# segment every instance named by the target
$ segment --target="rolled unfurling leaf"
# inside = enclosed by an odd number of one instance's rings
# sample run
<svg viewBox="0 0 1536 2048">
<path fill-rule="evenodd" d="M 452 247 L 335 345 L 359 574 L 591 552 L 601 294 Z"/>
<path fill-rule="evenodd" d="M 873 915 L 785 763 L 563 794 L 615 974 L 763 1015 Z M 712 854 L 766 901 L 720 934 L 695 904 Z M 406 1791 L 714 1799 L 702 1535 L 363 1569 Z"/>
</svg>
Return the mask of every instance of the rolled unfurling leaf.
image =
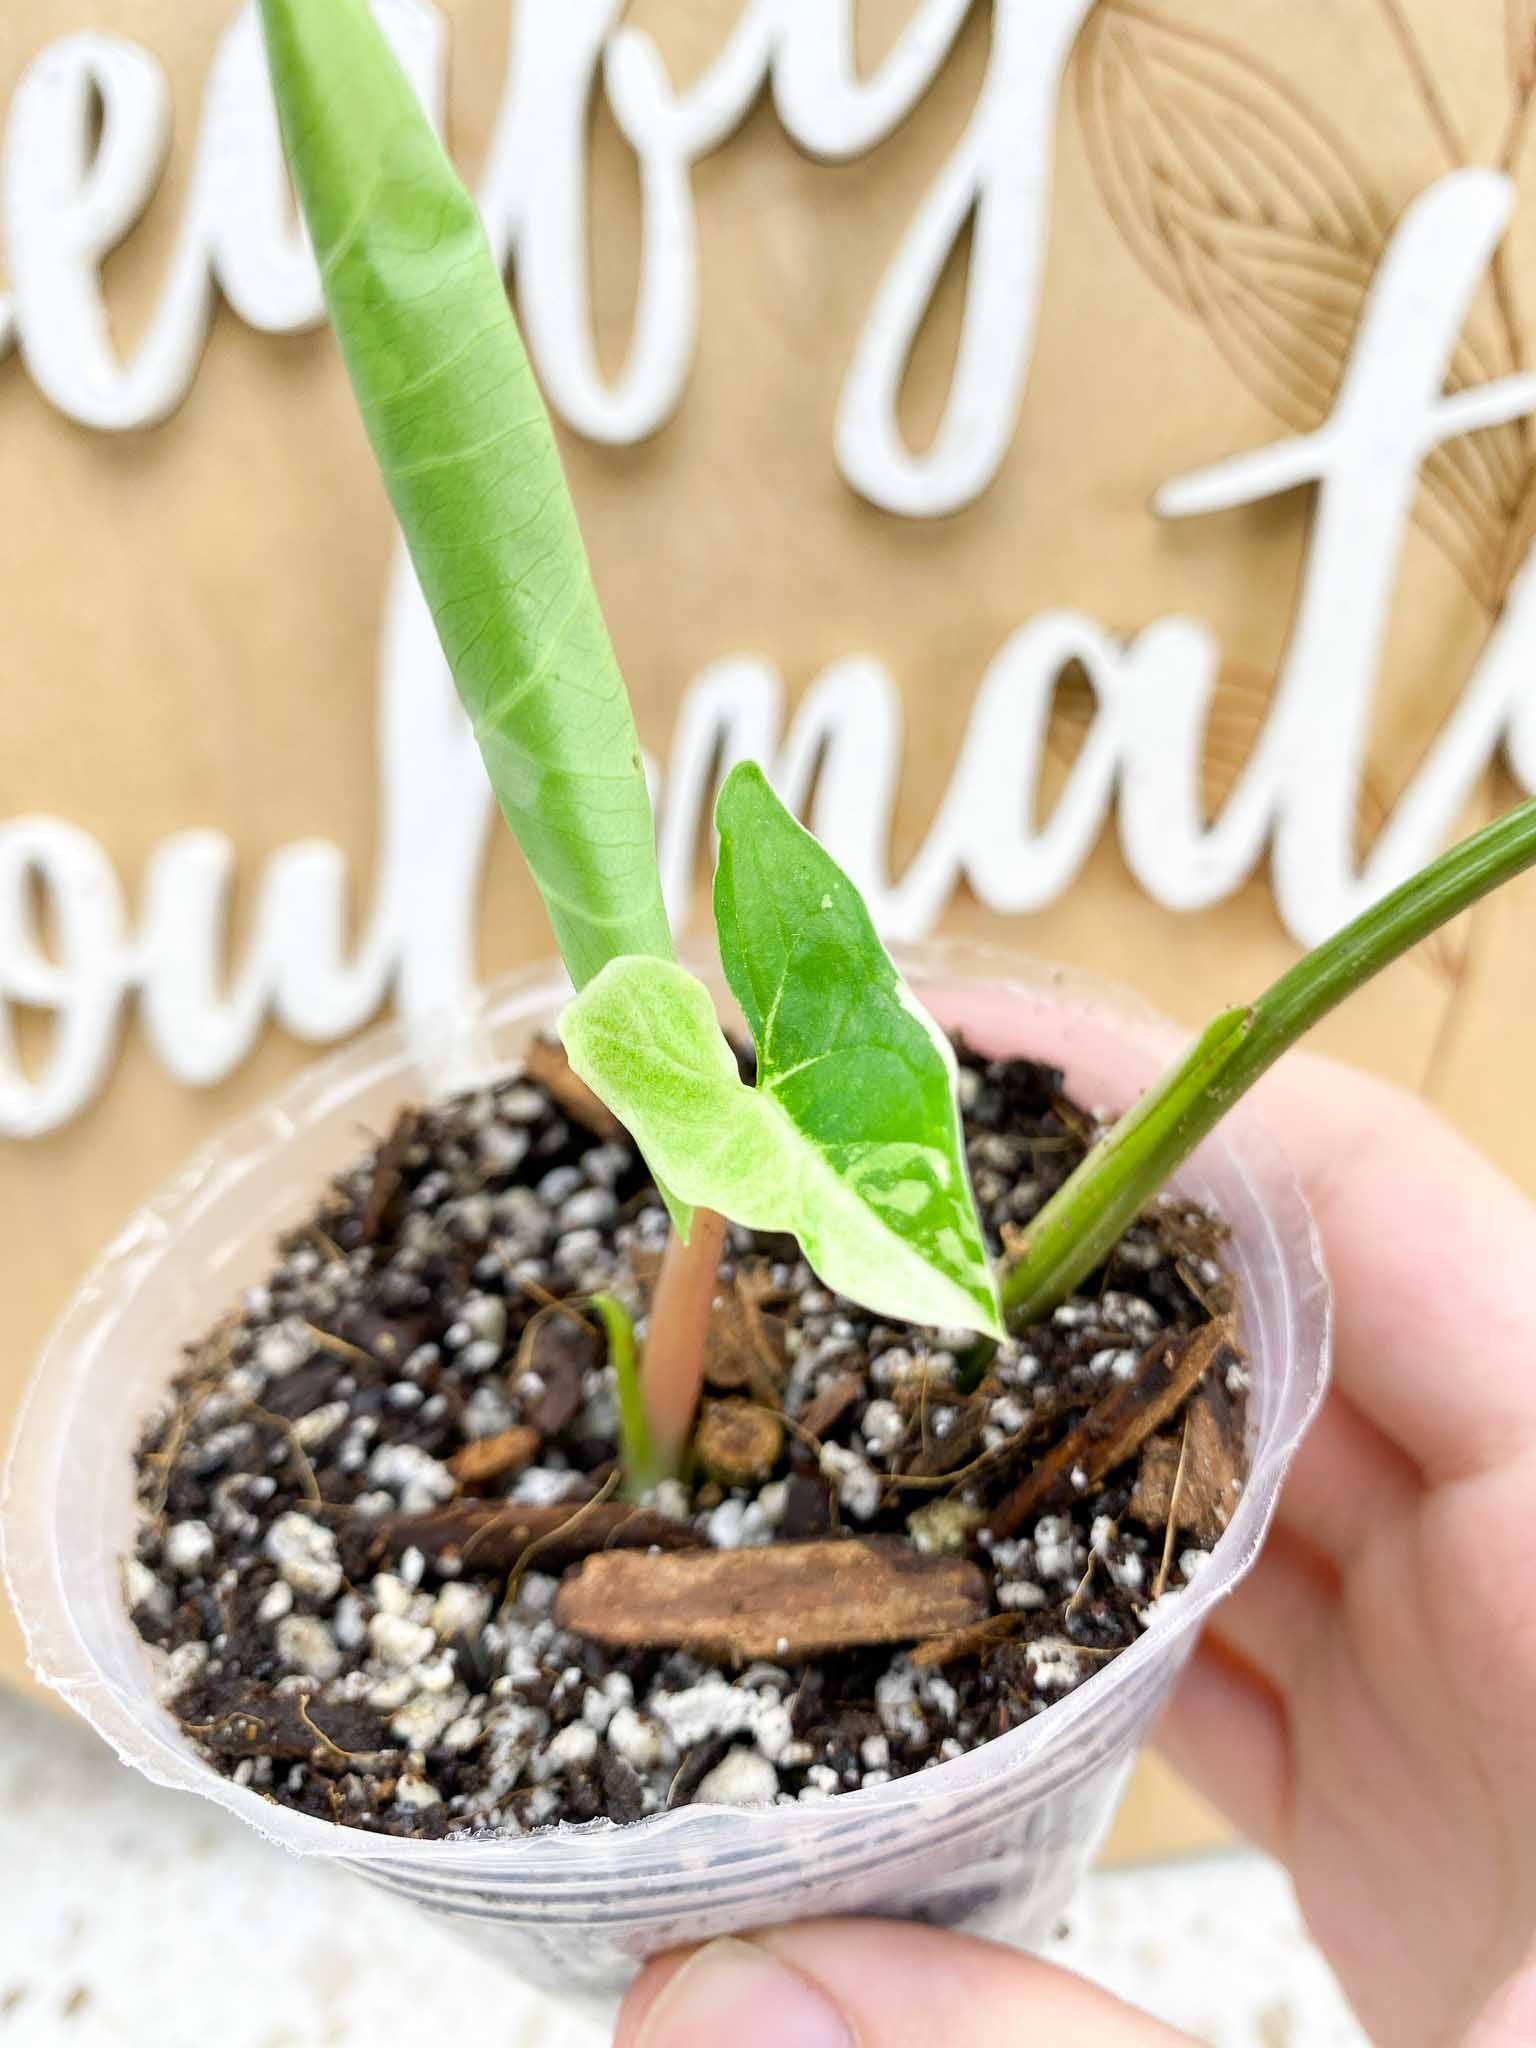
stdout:
<svg viewBox="0 0 1536 2048">
<path fill-rule="evenodd" d="M 547 415 L 478 214 L 363 0 L 260 0 L 272 76 L 289 161 L 321 270 L 329 311 L 374 451 L 501 808 L 529 863 L 576 986 L 618 954 L 673 955 L 656 862 L 651 810 L 631 708 L 602 616 Z"/>
<path fill-rule="evenodd" d="M 914 1322 L 1001 1333 L 996 1291 L 967 1175 L 950 1047 L 901 981 L 852 883 L 775 798 L 759 770 L 748 764 L 730 777 L 717 810 L 722 852 L 715 893 L 722 960 L 758 1049 L 758 1086 L 744 1085 L 704 984 L 674 964 L 630 958 L 611 963 L 567 1008 L 560 1025 L 570 1063 L 634 1134 L 653 1167 L 681 1199 L 757 1229 L 791 1232 L 825 1283 L 882 1314 Z"/>
</svg>

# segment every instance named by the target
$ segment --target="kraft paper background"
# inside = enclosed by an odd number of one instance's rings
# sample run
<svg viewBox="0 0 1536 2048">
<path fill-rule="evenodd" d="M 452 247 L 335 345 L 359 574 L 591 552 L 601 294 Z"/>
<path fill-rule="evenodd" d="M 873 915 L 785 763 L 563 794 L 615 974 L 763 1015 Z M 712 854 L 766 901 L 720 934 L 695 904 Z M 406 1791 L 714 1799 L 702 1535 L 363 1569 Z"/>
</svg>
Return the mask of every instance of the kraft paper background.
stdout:
<svg viewBox="0 0 1536 2048">
<path fill-rule="evenodd" d="M 1294 602 L 1308 513 L 1306 495 L 1173 526 L 1146 509 L 1164 479 L 1296 428 L 1230 364 L 1203 318 L 1169 293 L 1117 216 L 1071 74 L 1062 100 L 1050 247 L 1037 346 L 1019 431 L 999 479 L 974 507 L 936 524 L 901 521 L 860 502 L 835 469 L 832 419 L 846 359 L 893 246 L 972 108 L 986 53 L 987 7 L 977 6 L 959 51 L 908 124 L 863 160 L 826 167 L 797 154 L 765 105 L 695 175 L 703 274 L 699 358 L 676 418 L 647 445 L 612 450 L 563 437 L 569 472 L 646 743 L 664 759 L 677 694 L 712 658 L 747 651 L 775 661 L 795 698 L 831 660 L 861 651 L 883 658 L 903 690 L 909 732 L 892 867 L 911 856 L 944 790 L 980 675 L 1008 631 L 1044 607 L 1075 606 L 1120 629 L 1178 609 L 1208 622 L 1226 651 L 1209 793 L 1226 787 L 1257 731 Z M 4 677 L 0 692 L 0 815 L 42 811 L 82 824 L 109 850 L 132 902 L 148 850 L 171 830 L 211 824 L 233 836 L 247 885 L 272 849 L 316 831 L 338 840 L 366 879 L 374 829 L 373 686 L 390 526 L 329 336 L 261 337 L 221 310 L 189 400 L 165 426 L 116 438 L 82 430 L 51 411 L 14 354 L 0 364 Z M 314 1055 L 274 1030 L 227 1083 L 196 1094 L 169 1081 L 130 1020 L 106 1091 L 67 1129 L 0 1150 L 0 1426 L 7 1421 L 37 1345 L 89 1257 L 188 1150 Z M 1536 891 L 1525 885 L 1389 975 L 1320 1034 L 1331 1049 L 1427 1091 L 1506 1168 L 1536 1187 L 1536 1097 L 1526 1080 L 1536 988 Z M 1454 159 L 1377 0 L 1167 0 L 1155 10 L 1115 7 L 1123 61 L 1156 71 L 1183 37 L 1218 36 L 1350 140 L 1393 216 Z M 1148 902 L 1107 837 L 1063 900 L 1029 919 L 1001 920 L 962 897 L 944 923 L 1113 974 L 1186 1021 L 1256 989 L 1295 956 L 1261 873 L 1227 905 L 1187 919 Z M 76 28 L 112 29 L 152 48 L 172 79 L 178 129 L 163 190 L 107 268 L 115 325 L 130 347 L 157 291 L 180 212 L 205 69 L 232 10 L 152 0 L 11 0 L 0 23 L 0 106 L 44 43 Z M 1455 701 L 1498 601 L 1493 569 L 1411 530 L 1373 729 L 1367 836 Z M 1472 160 L 1494 161 L 1509 116 L 1512 63 L 1502 6 L 1407 0 L 1422 61 Z M 631 318 L 635 192 L 618 134 L 600 112 L 593 135 L 595 301 L 605 364 L 621 361 Z M 476 166 L 501 87 L 509 11 L 503 0 L 451 0 L 451 145 L 461 166 Z M 487 974 L 552 949 L 512 847 L 497 839 L 480 925 Z M 640 0 L 632 9 L 684 77 L 716 49 L 739 9 L 719 0 Z M 908 379 L 909 425 L 930 431 L 946 388 L 962 278 L 957 265 Z M 1536 306 L 1536 245 L 1521 211 L 1507 253 L 1514 300 Z M 885 0 L 861 9 L 861 54 L 872 63 L 911 9 Z M 1154 1791 L 1134 1845 L 1188 1838 L 1189 1815 Z M 1068 693 L 1057 726 L 1064 764 L 1082 717 Z M 1507 778 L 1489 775 L 1479 815 L 1512 800 Z M 19 1646 L 5 1636 L 0 1671 L 19 1676 Z M 22 1039 L 40 1052 L 45 1019 L 28 1017 Z"/>
</svg>

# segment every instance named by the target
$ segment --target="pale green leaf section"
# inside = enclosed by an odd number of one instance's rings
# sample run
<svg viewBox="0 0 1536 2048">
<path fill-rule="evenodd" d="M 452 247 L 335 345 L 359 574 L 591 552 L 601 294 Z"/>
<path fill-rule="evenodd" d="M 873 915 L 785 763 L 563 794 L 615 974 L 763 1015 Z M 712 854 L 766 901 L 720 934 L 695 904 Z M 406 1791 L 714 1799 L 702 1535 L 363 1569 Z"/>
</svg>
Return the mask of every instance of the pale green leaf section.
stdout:
<svg viewBox="0 0 1536 2048">
<path fill-rule="evenodd" d="M 329 310 L 372 446 L 502 810 L 531 867 L 573 981 L 578 988 L 613 956 L 641 953 L 673 957 L 654 848 L 652 817 L 632 713 L 599 605 L 547 415 L 478 215 L 363 0 L 260 0 L 272 78 L 294 181 L 319 261 Z"/>
<path fill-rule="evenodd" d="M 637 957 L 613 961 L 565 1008 L 560 1027 L 570 1064 L 628 1126 L 651 1165 L 683 1201 L 716 1209 L 749 1228 L 792 1233 L 824 1283 L 882 1315 L 922 1324 L 1002 1332 L 978 1229 L 970 1245 L 953 1222 L 953 1241 L 933 1257 L 931 1227 L 918 1240 L 909 1233 L 913 1219 L 930 1219 L 936 1184 L 952 1181 L 956 1166 L 941 1149 L 910 1137 L 825 1147 L 797 1123 L 778 1092 L 743 1084 L 706 987 L 678 965 Z"/>
</svg>

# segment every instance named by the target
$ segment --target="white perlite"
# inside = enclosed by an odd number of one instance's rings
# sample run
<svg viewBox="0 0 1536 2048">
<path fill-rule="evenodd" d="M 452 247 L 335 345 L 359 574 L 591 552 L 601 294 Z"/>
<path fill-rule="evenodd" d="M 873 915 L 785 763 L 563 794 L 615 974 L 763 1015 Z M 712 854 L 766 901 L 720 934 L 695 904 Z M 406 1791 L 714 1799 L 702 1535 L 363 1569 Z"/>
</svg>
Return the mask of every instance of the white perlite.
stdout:
<svg viewBox="0 0 1536 2048">
<path fill-rule="evenodd" d="M 562 1728 L 548 1742 L 541 1756 L 534 1760 L 533 1775 L 541 1780 L 552 1777 L 569 1768 L 589 1764 L 595 1756 L 598 1738 L 596 1732 L 584 1722 L 578 1720 Z"/>
<path fill-rule="evenodd" d="M 548 1727 L 548 1717 L 543 1711 L 523 1702 L 511 1701 L 494 1706 L 485 1721 L 485 1734 L 491 1777 L 488 1789 L 493 1796 L 501 1797 L 516 1784 L 525 1764 Z"/>
<path fill-rule="evenodd" d="M 627 1675 L 621 1672 L 607 1674 L 600 1686 L 589 1686 L 585 1692 L 582 1708 L 582 1719 L 600 1735 L 605 1733 L 618 1708 L 630 1705 L 633 1699 L 633 1686 Z"/>
<path fill-rule="evenodd" d="M 323 1444 L 346 1424 L 350 1412 L 347 1401 L 339 1399 L 324 1404 L 299 1417 L 293 1424 L 294 1435 L 302 1446 L 309 1450 Z"/>
<path fill-rule="evenodd" d="M 759 1694 L 734 1686 L 718 1673 L 711 1673 L 697 1685 L 669 1694 L 658 1691 L 646 1702 L 649 1711 L 665 1728 L 681 1751 L 712 1736 L 729 1735 L 754 1730 L 765 1703 Z"/>
<path fill-rule="evenodd" d="M 344 1583 L 334 1532 L 298 1511 L 289 1511 L 278 1517 L 269 1528 L 265 1543 L 266 1553 L 277 1566 L 282 1577 L 296 1593 L 323 1603 L 334 1599 Z"/>
<path fill-rule="evenodd" d="M 474 1637 L 484 1628 L 491 1612 L 491 1596 L 489 1591 L 461 1582 L 450 1582 L 442 1587 L 431 1608 L 431 1625 L 439 1636 L 445 1638 L 461 1634 Z"/>
<path fill-rule="evenodd" d="M 776 1480 L 764 1485 L 759 1492 L 756 1505 L 770 1528 L 777 1529 L 783 1521 L 788 1501 L 788 1485 L 784 1480 Z"/>
<path fill-rule="evenodd" d="M 1098 1375 L 1107 1375 L 1121 1382 L 1128 1382 L 1134 1375 L 1139 1362 L 1139 1355 L 1135 1350 L 1122 1347 L 1108 1347 L 1095 1353 L 1089 1361 L 1089 1370 Z"/>
<path fill-rule="evenodd" d="M 398 1779 L 396 1789 L 396 1801 L 400 1805 L 414 1811 L 421 1811 L 441 1803 L 441 1796 L 436 1787 L 424 1776 L 408 1772 Z"/>
<path fill-rule="evenodd" d="M 214 1537 L 206 1522 L 199 1520 L 190 1520 L 173 1524 L 167 1532 L 164 1544 L 164 1560 L 172 1570 L 183 1576 L 197 1576 L 212 1559 L 215 1547 Z"/>
<path fill-rule="evenodd" d="M 883 1489 L 881 1476 L 859 1455 L 833 1443 L 823 1444 L 820 1456 L 820 1470 L 836 1487 L 839 1500 L 850 1515 L 859 1520 L 871 1520 L 878 1511 Z"/>
<path fill-rule="evenodd" d="M 1124 1590 L 1135 1592 L 1140 1590 L 1145 1581 L 1145 1568 L 1142 1557 L 1133 1551 L 1128 1551 L 1123 1557 L 1111 1560 L 1109 1564 L 1110 1575 L 1115 1584 Z"/>
<path fill-rule="evenodd" d="M 209 1649 L 205 1642 L 194 1640 L 181 1644 L 169 1654 L 157 1677 L 157 1692 L 163 1702 L 169 1703 L 201 1676 L 209 1661 Z"/>
<path fill-rule="evenodd" d="M 456 1490 L 456 1482 L 446 1466 L 415 1444 L 404 1443 L 381 1446 L 368 1460 L 369 1481 L 396 1494 L 405 1513 L 424 1512 L 449 1500 Z"/>
<path fill-rule="evenodd" d="M 124 1597 L 130 1612 L 147 1612 L 160 1618 L 168 1618 L 172 1608 L 172 1597 L 168 1588 L 138 1559 L 130 1556 L 124 1559 L 122 1569 Z"/>
<path fill-rule="evenodd" d="M 893 1665 L 877 1678 L 875 1686 L 876 1705 L 883 1727 L 889 1736 L 924 1733 L 925 1721 L 916 1699 L 916 1677 L 910 1665 L 904 1660 Z"/>
<path fill-rule="evenodd" d="M 716 1804 L 739 1807 L 770 1804 L 779 1792 L 778 1774 L 773 1764 L 755 1750 L 738 1748 L 732 1750 L 698 1784 L 693 1804 Z"/>
<path fill-rule="evenodd" d="M 270 1586 L 257 1607 L 256 1616 L 258 1623 L 268 1625 L 276 1622 L 292 1612 L 294 1601 L 293 1589 L 286 1581 L 279 1579 Z"/>
<path fill-rule="evenodd" d="M 366 1616 L 362 1600 L 354 1593 L 348 1592 L 337 1602 L 333 1612 L 333 1626 L 339 1643 L 346 1649 L 355 1649 L 364 1641 L 366 1632 Z"/>
<path fill-rule="evenodd" d="M 1070 1521 L 1066 1516 L 1048 1516 L 1040 1519 L 1035 1526 L 1032 1540 L 1037 1569 L 1042 1579 L 1062 1581 L 1073 1578 L 1080 1572 L 1083 1558 Z"/>
<path fill-rule="evenodd" d="M 1081 1677 L 1081 1662 L 1075 1646 L 1065 1638 L 1045 1637 L 1025 1644 L 1025 1657 L 1038 1693 L 1070 1689 Z"/>
<path fill-rule="evenodd" d="M 637 1713 L 631 1706 L 621 1706 L 614 1713 L 608 1725 L 607 1738 L 610 1748 L 639 1773 L 643 1774 L 657 1767 L 663 1756 L 663 1737 L 652 1720 Z"/>
<path fill-rule="evenodd" d="M 535 1466 L 527 1469 L 517 1478 L 509 1498 L 516 1503 L 532 1506 L 552 1506 L 565 1500 L 582 1484 L 579 1473 Z"/>
<path fill-rule="evenodd" d="M 293 1371 L 308 1359 L 313 1348 L 307 1337 L 283 1323 L 264 1331 L 257 1340 L 254 1350 L 255 1364 L 267 1375 L 278 1377 Z"/>
<path fill-rule="evenodd" d="M 732 1495 L 710 1512 L 706 1525 L 706 1533 L 710 1544 L 717 1549 L 732 1549 L 757 1546 L 769 1542 L 772 1532 L 768 1519 L 763 1513 L 757 1501 L 744 1501 Z"/>
<path fill-rule="evenodd" d="M 758 1752 L 774 1765 L 791 1765 L 810 1761 L 813 1753 L 809 1745 L 795 1739 L 791 1712 L 787 1705 L 770 1700 L 759 1713 L 754 1731 L 754 1741 Z"/>
<path fill-rule="evenodd" d="M 1039 1609 L 1049 1605 L 1048 1597 L 1042 1587 L 1029 1580 L 1000 1581 L 995 1587 L 995 1597 L 999 1607 L 1006 1610 L 1026 1611 Z"/>
<path fill-rule="evenodd" d="M 507 1311 L 505 1299 L 495 1295 L 477 1294 L 466 1298 L 459 1315 L 474 1338 L 492 1343 L 499 1347 L 505 1339 L 507 1323 Z"/>
<path fill-rule="evenodd" d="M 476 1387 L 466 1403 L 461 1420 L 462 1431 L 466 1438 L 479 1439 L 495 1435 L 512 1425 L 513 1411 L 502 1390 L 492 1383 L 483 1383 Z"/>
<path fill-rule="evenodd" d="M 410 1621 L 399 1615 L 379 1613 L 368 1623 L 368 1636 L 375 1655 L 385 1664 L 404 1671 L 419 1665 L 434 1651 L 436 1639 L 432 1627 Z"/>
<path fill-rule="evenodd" d="M 560 1580 L 549 1574 L 529 1570 L 524 1572 L 519 1589 L 518 1606 L 529 1613 L 547 1614 L 559 1589 Z"/>
<path fill-rule="evenodd" d="M 918 1695 L 923 1703 L 934 1711 L 944 1720 L 952 1724 L 957 1719 L 959 1708 L 959 1697 L 954 1685 L 939 1672 L 924 1670 L 918 1678 Z"/>
<path fill-rule="evenodd" d="M 990 1422 L 1001 1431 L 1004 1437 L 1014 1435 L 1023 1429 L 1030 1418 L 1023 1403 L 1012 1395 L 1004 1395 L 990 1404 L 988 1412 Z"/>
<path fill-rule="evenodd" d="M 316 1616 L 290 1613 L 277 1621 L 274 1637 L 277 1654 L 288 1667 L 323 1682 L 336 1676 L 341 1666 L 341 1655 L 332 1630 Z"/>
<path fill-rule="evenodd" d="M 393 1715 L 390 1724 L 392 1732 L 410 1750 L 421 1752 L 431 1747 L 449 1726 L 457 1720 L 467 1701 L 461 1691 L 457 1697 L 425 1694 L 413 1699 Z"/>
<path fill-rule="evenodd" d="M 884 1399 L 875 1399 L 866 1406 L 860 1426 L 861 1432 L 868 1450 L 876 1457 L 885 1458 L 900 1444 L 906 1433 L 907 1426 L 905 1417 L 895 1403 Z"/>
<path fill-rule="evenodd" d="M 412 1613 L 418 1605 L 427 1606 L 426 1596 L 419 1597 L 403 1578 L 393 1573 L 378 1573 L 372 1581 L 372 1594 L 376 1606 L 383 1614 L 420 1619 L 425 1617 Z"/>
</svg>

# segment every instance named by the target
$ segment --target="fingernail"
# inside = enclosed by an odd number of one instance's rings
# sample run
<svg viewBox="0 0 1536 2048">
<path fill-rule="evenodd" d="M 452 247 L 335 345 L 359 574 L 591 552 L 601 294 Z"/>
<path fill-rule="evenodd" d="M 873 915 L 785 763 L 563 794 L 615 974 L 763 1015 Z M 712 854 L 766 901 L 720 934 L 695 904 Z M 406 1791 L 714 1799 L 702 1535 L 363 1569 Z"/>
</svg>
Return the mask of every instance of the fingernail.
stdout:
<svg viewBox="0 0 1536 2048">
<path fill-rule="evenodd" d="M 854 2048 L 852 2033 L 839 2011 L 806 1979 L 748 1942 L 722 1937 L 703 1947 L 677 1972 L 647 2016 L 634 2048 L 722 2048 L 787 2048 Z"/>
</svg>

